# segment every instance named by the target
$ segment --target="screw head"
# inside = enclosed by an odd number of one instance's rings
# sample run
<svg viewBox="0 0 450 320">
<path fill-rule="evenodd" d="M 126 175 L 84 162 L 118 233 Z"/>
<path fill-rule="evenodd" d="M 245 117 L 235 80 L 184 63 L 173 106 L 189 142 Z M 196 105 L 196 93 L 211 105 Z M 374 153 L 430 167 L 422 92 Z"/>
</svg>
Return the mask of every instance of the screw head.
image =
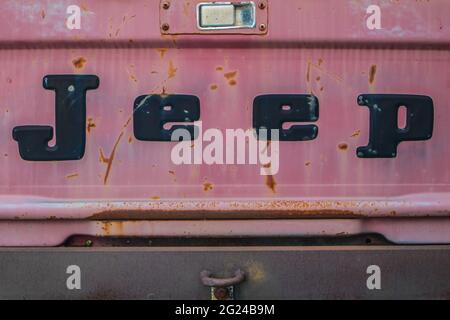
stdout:
<svg viewBox="0 0 450 320">
<path fill-rule="evenodd" d="M 167 23 L 163 23 L 161 27 L 162 31 L 167 32 L 170 28 L 169 24 Z"/>
<path fill-rule="evenodd" d="M 221 288 L 216 288 L 214 291 L 214 295 L 217 300 L 225 300 L 229 298 L 229 292 L 227 288 L 219 287 Z"/>
<path fill-rule="evenodd" d="M 85 243 L 86 248 L 87 247 L 91 247 L 93 245 L 93 241 L 91 240 L 86 240 Z"/>
<path fill-rule="evenodd" d="M 170 8 L 170 2 L 169 1 L 165 1 L 164 3 L 163 1 L 162 8 L 166 10 Z"/>
<path fill-rule="evenodd" d="M 260 32 L 261 31 L 265 31 L 267 27 L 266 26 L 265 24 L 260 24 L 259 27 Z"/>
<path fill-rule="evenodd" d="M 266 6 L 265 2 L 261 1 L 258 6 L 260 10 L 261 9 L 262 10 L 266 8 Z"/>
</svg>

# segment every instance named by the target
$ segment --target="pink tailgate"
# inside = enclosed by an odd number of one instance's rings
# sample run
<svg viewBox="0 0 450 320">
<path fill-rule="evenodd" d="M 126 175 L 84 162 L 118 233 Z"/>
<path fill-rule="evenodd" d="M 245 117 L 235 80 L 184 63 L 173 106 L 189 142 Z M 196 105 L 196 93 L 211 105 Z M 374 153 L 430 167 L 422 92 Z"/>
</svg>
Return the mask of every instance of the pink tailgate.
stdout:
<svg viewBox="0 0 450 320">
<path fill-rule="evenodd" d="M 268 29 L 261 33 L 260 24 L 254 34 L 221 34 L 197 33 L 191 25 L 198 1 L 174 0 L 177 4 L 166 10 L 157 0 L 109 1 L 24 1 L 4 0 L 0 5 L 0 205 L 0 219 L 44 220 L 49 219 L 120 219 L 124 220 L 298 218 L 313 217 L 332 218 L 437 216 L 441 222 L 430 227 L 430 233 L 437 229 L 444 239 L 449 232 L 450 194 L 450 94 L 450 31 L 448 23 L 450 4 L 447 0 L 423 1 L 353 1 L 301 0 L 266 1 L 258 16 Z M 172 142 L 138 141 L 133 134 L 133 104 L 136 97 L 148 94 L 188 94 L 198 96 L 203 131 L 209 128 L 226 129 L 252 129 L 254 97 L 266 94 L 314 94 L 319 100 L 318 138 L 310 141 L 280 141 L 279 173 L 271 176 L 260 176 L 260 165 L 175 165 L 171 159 Z M 98 89 L 87 91 L 86 151 L 82 160 L 37 162 L 20 159 L 17 142 L 12 139 L 12 129 L 17 126 L 37 124 L 55 126 L 55 93 L 42 87 L 43 76 L 54 74 L 94 74 L 101 80 Z M 395 158 L 359 159 L 355 149 L 368 144 L 370 124 L 368 108 L 357 104 L 359 94 L 412 94 L 432 97 L 434 105 L 434 130 L 431 140 L 401 142 Z M 369 30 L 366 25 L 368 7 L 374 3 L 381 8 L 382 30 Z M 66 28 L 66 7 L 74 4 L 81 8 L 81 30 Z M 24 241 L 7 242 L 14 236 L 5 231 L 0 234 L 0 243 L 34 244 Z M 83 221 L 73 231 L 66 225 L 67 233 L 83 233 Z M 331 234 L 342 229 L 329 228 Z M 169 30 L 162 30 L 164 24 L 169 24 Z M 84 233 L 94 232 L 90 226 Z"/>
</svg>

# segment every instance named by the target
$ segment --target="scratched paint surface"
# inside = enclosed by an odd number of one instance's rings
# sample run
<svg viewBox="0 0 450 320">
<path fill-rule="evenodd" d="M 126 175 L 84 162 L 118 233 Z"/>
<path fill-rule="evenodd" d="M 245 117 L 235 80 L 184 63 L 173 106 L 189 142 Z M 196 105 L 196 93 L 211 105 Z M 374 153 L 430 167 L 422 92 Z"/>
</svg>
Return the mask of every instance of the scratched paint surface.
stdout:
<svg viewBox="0 0 450 320">
<path fill-rule="evenodd" d="M 0 216 L 26 218 L 72 200 L 92 205 L 88 211 L 71 212 L 70 216 L 86 217 L 107 209 L 94 203 L 141 202 L 153 209 L 168 208 L 166 201 L 175 202 L 181 210 L 183 203 L 198 201 L 205 207 L 195 207 L 191 210 L 221 210 L 213 201 L 247 201 L 247 211 L 270 210 L 270 206 L 257 206 L 264 201 L 290 200 L 284 208 L 280 201 L 272 210 L 304 210 L 295 201 L 316 201 L 312 209 L 351 213 L 364 201 L 372 201 L 365 214 L 375 214 L 378 209 L 394 214 L 396 207 L 390 208 L 389 200 L 406 199 L 401 206 L 404 213 L 415 211 L 422 205 L 424 214 L 448 215 L 450 190 L 450 149 L 448 145 L 450 115 L 447 111 L 450 105 L 450 32 L 447 18 L 450 13 L 450 5 L 445 1 L 377 1 L 384 11 L 384 29 L 378 33 L 367 31 L 364 18 L 368 1 L 285 1 L 270 1 L 268 35 L 196 35 L 161 36 L 159 27 L 159 1 L 136 0 L 106 5 L 106 1 L 86 1 L 82 2 L 82 30 L 69 31 L 64 26 L 65 8 L 74 1 L 58 1 L 57 5 L 49 1 L 2 1 L 0 13 L 0 154 Z M 261 177 L 259 165 L 174 165 L 170 158 L 173 143 L 137 141 L 133 136 L 132 109 L 136 96 L 154 93 L 194 94 L 200 98 L 203 129 L 249 129 L 252 125 L 252 101 L 259 94 L 312 93 L 318 97 L 320 105 L 319 134 L 317 139 L 307 142 L 281 142 L 280 147 L 280 167 L 278 175 Z M 78 161 L 50 162 L 27 162 L 20 158 L 17 144 L 11 137 L 12 127 L 31 124 L 54 125 L 54 92 L 41 88 L 44 74 L 96 74 L 100 79 L 99 89 L 87 92 L 87 138 L 85 157 Z M 356 97 L 363 93 L 390 93 L 423 94 L 433 97 L 435 109 L 435 128 L 433 138 L 427 141 L 400 143 L 396 159 L 358 159 L 355 148 L 368 144 L 369 110 L 356 104 Z M 48 207 L 34 208 L 32 202 L 49 201 Z M 69 217 L 63 205 L 54 216 Z M 11 204 L 27 204 L 13 214 Z M 339 198 L 354 201 L 339 206 Z M 140 209 L 138 205 L 130 204 L 126 209 Z"/>
</svg>

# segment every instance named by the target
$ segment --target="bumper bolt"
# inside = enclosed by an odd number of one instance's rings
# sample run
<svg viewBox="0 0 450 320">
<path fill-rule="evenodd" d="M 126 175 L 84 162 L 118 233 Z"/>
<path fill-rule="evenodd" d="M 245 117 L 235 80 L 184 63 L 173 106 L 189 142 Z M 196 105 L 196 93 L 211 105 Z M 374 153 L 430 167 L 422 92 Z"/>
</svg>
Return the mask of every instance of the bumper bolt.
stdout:
<svg viewBox="0 0 450 320">
<path fill-rule="evenodd" d="M 169 1 L 165 1 L 164 3 L 163 1 L 162 8 L 166 10 L 170 8 L 170 2 Z"/>
<path fill-rule="evenodd" d="M 229 297 L 229 292 L 227 288 L 219 287 L 221 288 L 215 288 L 214 291 L 214 295 L 217 300 L 227 300 Z"/>
<path fill-rule="evenodd" d="M 167 32 L 170 28 L 169 24 L 167 23 L 163 23 L 161 27 L 162 31 Z"/>
</svg>

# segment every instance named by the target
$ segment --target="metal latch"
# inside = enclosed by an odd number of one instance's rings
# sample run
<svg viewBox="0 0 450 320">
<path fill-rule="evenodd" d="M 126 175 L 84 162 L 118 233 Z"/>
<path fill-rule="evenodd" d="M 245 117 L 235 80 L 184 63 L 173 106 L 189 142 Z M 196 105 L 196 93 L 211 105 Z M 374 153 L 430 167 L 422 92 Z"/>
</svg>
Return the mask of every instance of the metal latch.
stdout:
<svg viewBox="0 0 450 320">
<path fill-rule="evenodd" d="M 197 4 L 197 27 L 202 30 L 223 29 L 254 28 L 256 25 L 255 2 L 237 2 L 233 3 L 229 2 L 206 2 Z"/>
<path fill-rule="evenodd" d="M 268 23 L 268 16 L 269 0 L 224 0 L 220 1 L 192 0 L 187 1 L 177 0 L 160 0 L 159 18 L 161 34 L 168 35 L 178 35 L 185 34 L 196 35 L 200 34 L 253 35 L 267 35 L 269 26 Z"/>
</svg>

